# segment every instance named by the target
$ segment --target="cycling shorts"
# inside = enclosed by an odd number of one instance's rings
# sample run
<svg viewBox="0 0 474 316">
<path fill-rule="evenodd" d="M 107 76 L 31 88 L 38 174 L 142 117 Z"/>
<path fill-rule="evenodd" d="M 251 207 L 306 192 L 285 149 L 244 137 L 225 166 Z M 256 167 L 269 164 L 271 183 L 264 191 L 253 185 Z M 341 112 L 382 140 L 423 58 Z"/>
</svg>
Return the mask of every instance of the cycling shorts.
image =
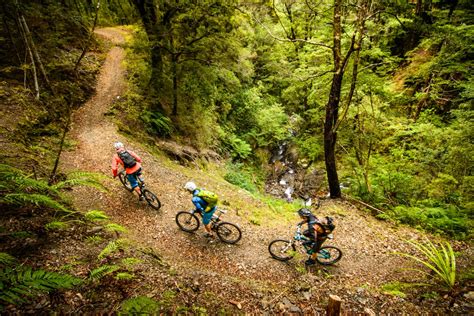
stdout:
<svg viewBox="0 0 474 316">
<path fill-rule="evenodd" d="M 127 174 L 127 177 L 130 184 L 132 188 L 133 189 L 138 186 L 138 181 L 137 179 L 141 174 L 142 169 L 140 168 L 135 172 L 131 174 Z"/>
<path fill-rule="evenodd" d="M 202 221 L 204 225 L 208 225 L 210 222 L 213 215 L 217 208 L 215 205 L 209 212 L 202 212 Z"/>
</svg>

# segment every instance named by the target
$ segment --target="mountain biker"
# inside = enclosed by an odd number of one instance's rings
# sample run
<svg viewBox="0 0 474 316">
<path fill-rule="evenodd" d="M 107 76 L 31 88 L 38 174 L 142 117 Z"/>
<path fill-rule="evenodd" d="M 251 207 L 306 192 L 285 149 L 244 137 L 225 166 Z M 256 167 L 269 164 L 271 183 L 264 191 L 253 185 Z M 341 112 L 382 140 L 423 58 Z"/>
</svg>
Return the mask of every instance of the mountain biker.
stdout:
<svg viewBox="0 0 474 316">
<path fill-rule="evenodd" d="M 188 192 L 192 193 L 192 203 L 196 206 L 196 211 L 201 213 L 202 217 L 202 221 L 206 231 L 205 237 L 214 238 L 214 237 L 211 231 L 211 219 L 213 215 L 217 208 L 217 196 L 212 192 L 197 188 L 196 184 L 193 182 L 187 182 L 184 187 Z M 214 198 L 210 199 L 206 197 L 213 196 Z"/>
<path fill-rule="evenodd" d="M 305 208 L 301 208 L 298 212 L 298 214 L 302 220 L 298 225 L 307 224 L 308 229 L 303 232 L 303 235 L 311 239 L 305 243 L 312 244 L 312 253 L 309 258 L 305 262 L 306 265 L 314 265 L 316 262 L 316 258 L 319 251 L 322 245 L 327 238 L 328 234 L 324 228 L 324 222 L 327 219 L 319 219 L 315 216 L 312 213 L 309 209 Z"/>
<path fill-rule="evenodd" d="M 119 142 L 115 142 L 114 145 L 116 152 L 113 156 L 112 165 L 112 170 L 114 178 L 118 175 L 118 166 L 120 165 L 124 168 L 127 175 L 128 180 L 133 190 L 138 194 L 139 200 L 143 200 L 143 196 L 140 188 L 137 181 L 138 177 L 143 184 L 144 180 L 142 176 L 141 159 L 137 154 L 130 150 L 125 150 L 123 143 Z"/>
</svg>

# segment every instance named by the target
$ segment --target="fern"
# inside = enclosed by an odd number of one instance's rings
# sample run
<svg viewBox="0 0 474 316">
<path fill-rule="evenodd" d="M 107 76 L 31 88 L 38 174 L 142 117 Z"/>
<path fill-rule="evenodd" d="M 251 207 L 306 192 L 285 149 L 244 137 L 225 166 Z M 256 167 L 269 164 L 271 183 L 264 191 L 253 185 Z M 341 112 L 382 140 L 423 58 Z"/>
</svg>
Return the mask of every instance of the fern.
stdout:
<svg viewBox="0 0 474 316">
<path fill-rule="evenodd" d="M 77 185 L 92 187 L 102 192 L 107 192 L 106 188 L 101 181 L 106 178 L 104 175 L 98 173 L 86 172 L 75 172 L 68 174 L 68 179 L 60 182 L 51 187 L 57 190 L 74 186 L 79 186 Z"/>
<path fill-rule="evenodd" d="M 68 223 L 59 221 L 53 221 L 51 222 L 46 224 L 45 227 L 48 230 L 63 230 L 67 228 L 68 227 Z"/>
<path fill-rule="evenodd" d="M 40 194 L 16 193 L 10 193 L 0 198 L 0 202 L 21 206 L 29 205 L 33 204 L 34 205 L 48 207 L 52 209 L 59 210 L 68 213 L 73 213 L 73 212 L 64 207 L 62 204 L 57 201 L 46 195 Z"/>
<path fill-rule="evenodd" d="M 38 270 L 34 271 L 30 268 L 24 268 L 17 270 L 12 269 L 8 267 L 0 270 L 0 300 L 16 305 L 27 301 L 26 297 L 34 296 L 42 292 L 48 292 L 59 289 L 69 289 L 76 285 L 81 284 L 81 280 L 70 275 L 51 272 L 43 270 Z"/>
<path fill-rule="evenodd" d="M 102 250 L 98 256 L 98 259 L 102 259 L 120 250 L 124 249 L 128 242 L 128 240 L 124 239 L 117 239 L 119 240 L 112 241 L 108 243 L 106 247 Z"/>
<path fill-rule="evenodd" d="M 140 259 L 131 257 L 129 258 L 125 258 L 121 260 L 121 263 L 126 266 L 129 267 L 140 263 L 143 261 Z"/>
<path fill-rule="evenodd" d="M 105 214 L 105 212 L 98 210 L 91 210 L 86 213 L 85 216 L 86 219 L 92 222 L 95 221 L 97 221 L 106 220 L 110 218 Z"/>
<path fill-rule="evenodd" d="M 119 315 L 131 315 L 129 314 L 138 315 L 150 315 L 157 314 L 159 310 L 160 306 L 159 302 L 147 297 L 143 296 L 139 296 L 134 298 L 128 299 L 122 302 L 121 306 L 121 310 L 119 311 Z"/>
<path fill-rule="evenodd" d="M 105 230 L 109 232 L 122 233 L 126 232 L 127 231 L 126 228 L 118 224 L 112 223 L 105 225 Z"/>
<path fill-rule="evenodd" d="M 102 278 L 107 275 L 112 273 L 120 269 L 120 267 L 116 265 L 103 265 L 91 271 L 90 274 L 89 278 L 94 281 Z"/>
<path fill-rule="evenodd" d="M 118 280 L 131 280 L 135 278 L 135 275 L 127 272 L 119 272 L 121 273 L 117 273 L 115 277 Z"/>
<path fill-rule="evenodd" d="M 99 236 L 90 236 L 86 237 L 86 242 L 90 244 L 98 244 L 103 241 L 103 238 Z"/>
<path fill-rule="evenodd" d="M 10 266 L 12 265 L 16 262 L 16 258 L 12 256 L 7 253 L 3 252 L 0 252 L 0 265 L 3 266 Z"/>
</svg>

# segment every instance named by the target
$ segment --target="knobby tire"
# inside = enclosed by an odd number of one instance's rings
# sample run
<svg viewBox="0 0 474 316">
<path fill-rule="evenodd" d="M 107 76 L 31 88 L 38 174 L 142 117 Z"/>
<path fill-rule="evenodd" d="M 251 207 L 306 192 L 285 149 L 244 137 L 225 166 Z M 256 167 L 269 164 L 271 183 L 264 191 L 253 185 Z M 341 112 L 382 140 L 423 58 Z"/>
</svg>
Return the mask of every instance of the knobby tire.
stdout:
<svg viewBox="0 0 474 316">
<path fill-rule="evenodd" d="M 215 229 L 216 233 L 220 240 L 226 243 L 231 244 L 235 244 L 241 239 L 242 233 L 239 227 L 236 225 L 232 223 L 226 222 L 221 222 L 216 225 Z"/>
<path fill-rule="evenodd" d="M 272 257 L 277 260 L 282 261 L 288 261 L 292 259 L 294 257 L 295 253 L 295 247 L 289 240 L 277 239 L 278 240 L 274 240 L 269 244 L 268 249 Z"/>
<path fill-rule="evenodd" d="M 161 203 L 157 196 L 153 193 L 147 189 L 144 189 L 142 193 L 145 198 L 145 199 L 150 206 L 156 210 L 159 210 L 161 207 Z"/>
<path fill-rule="evenodd" d="M 339 261 L 342 257 L 342 251 L 336 247 L 334 246 L 322 246 L 320 250 L 316 259 L 321 265 L 331 265 Z"/>
<path fill-rule="evenodd" d="M 193 232 L 199 229 L 200 223 L 199 219 L 193 214 L 189 212 L 185 211 L 181 211 L 176 214 L 175 220 L 177 224 L 180 229 L 186 232 Z"/>
<path fill-rule="evenodd" d="M 133 190 L 128 180 L 128 178 L 124 172 L 120 172 L 118 175 L 119 179 L 123 185 L 128 191 L 132 192 Z"/>
</svg>

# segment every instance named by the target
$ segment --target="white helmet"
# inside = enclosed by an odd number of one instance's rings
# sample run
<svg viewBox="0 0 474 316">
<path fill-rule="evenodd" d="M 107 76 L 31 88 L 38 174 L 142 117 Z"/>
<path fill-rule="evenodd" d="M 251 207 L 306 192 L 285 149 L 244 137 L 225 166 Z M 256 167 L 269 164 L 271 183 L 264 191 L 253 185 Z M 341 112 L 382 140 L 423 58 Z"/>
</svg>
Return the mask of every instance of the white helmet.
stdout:
<svg viewBox="0 0 474 316">
<path fill-rule="evenodd" d="M 115 142 L 114 145 L 115 149 L 123 148 L 124 147 L 123 143 L 119 142 Z"/>
<path fill-rule="evenodd" d="M 197 187 L 195 183 L 193 182 L 187 182 L 184 187 L 184 189 L 189 190 L 187 191 L 194 192 L 192 191 L 196 190 Z"/>
</svg>

